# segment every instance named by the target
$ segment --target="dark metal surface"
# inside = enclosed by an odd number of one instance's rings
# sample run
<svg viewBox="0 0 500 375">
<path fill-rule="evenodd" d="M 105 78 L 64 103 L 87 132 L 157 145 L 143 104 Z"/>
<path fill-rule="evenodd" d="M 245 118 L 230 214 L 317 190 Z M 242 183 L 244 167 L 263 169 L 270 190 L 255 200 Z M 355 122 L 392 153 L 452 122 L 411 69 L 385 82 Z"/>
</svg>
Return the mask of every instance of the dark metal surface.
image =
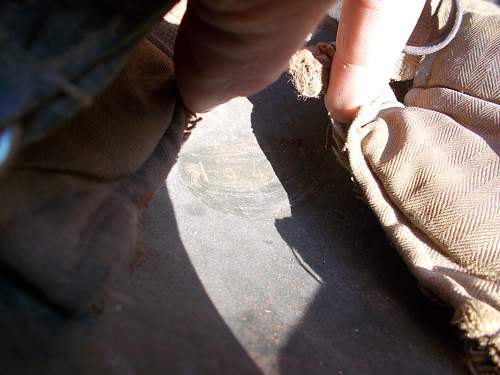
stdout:
<svg viewBox="0 0 500 375">
<path fill-rule="evenodd" d="M 106 297 L 94 306 L 90 314 L 76 318 L 62 315 L 46 304 L 21 281 L 4 271 L 0 272 L 0 374 L 272 374 L 295 375 L 388 374 L 467 374 L 457 332 L 449 324 L 452 312 L 436 305 L 422 295 L 417 283 L 389 243 L 371 212 L 357 196 L 349 177 L 324 146 L 328 120 L 321 101 L 299 101 L 285 77 L 265 91 L 249 99 L 237 99 L 207 114 L 191 135 L 165 185 L 142 216 L 135 260 L 110 289 Z"/>
<path fill-rule="evenodd" d="M 238 99 L 207 114 L 192 134 L 167 182 L 141 219 L 140 239 L 135 260 L 88 317 L 75 318 L 63 317 L 19 289 L 19 285 L 6 275 L 0 285 L 0 362 L 5 374 L 312 374 L 466 374 L 457 334 L 449 325 L 451 313 L 436 306 L 422 295 L 414 279 L 387 240 L 370 211 L 356 196 L 349 178 L 323 146 L 327 119 L 320 102 L 299 102 L 284 79 L 250 100 Z M 310 266 L 310 273 L 302 267 L 292 249 Z"/>
</svg>

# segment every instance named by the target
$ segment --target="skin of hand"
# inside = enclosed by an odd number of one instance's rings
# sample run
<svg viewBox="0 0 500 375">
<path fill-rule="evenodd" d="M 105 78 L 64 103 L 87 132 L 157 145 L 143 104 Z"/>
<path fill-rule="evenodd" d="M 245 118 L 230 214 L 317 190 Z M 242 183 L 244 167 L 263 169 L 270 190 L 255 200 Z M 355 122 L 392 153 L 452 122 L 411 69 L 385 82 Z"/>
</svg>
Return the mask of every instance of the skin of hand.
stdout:
<svg viewBox="0 0 500 375">
<path fill-rule="evenodd" d="M 342 8 L 337 36 L 336 51 L 332 64 L 329 87 L 325 99 L 325 103 L 332 117 L 339 121 L 350 122 L 361 105 L 368 103 L 377 97 L 388 83 L 390 74 L 414 28 L 425 4 L 425 0 L 344 0 Z"/>
<path fill-rule="evenodd" d="M 191 111 L 202 113 L 237 96 L 249 96 L 261 90 L 276 80 L 286 68 L 291 55 L 302 46 L 307 35 L 316 28 L 334 2 L 330 0 L 190 0 L 177 37 L 175 56 L 177 82 L 180 94 L 185 104 Z M 358 107 L 376 97 L 388 80 L 388 75 L 411 33 L 425 4 L 425 0 L 344 0 L 337 40 L 337 50 L 332 66 L 330 87 L 325 98 L 326 107 L 336 119 L 347 122 L 353 118 Z"/>
</svg>

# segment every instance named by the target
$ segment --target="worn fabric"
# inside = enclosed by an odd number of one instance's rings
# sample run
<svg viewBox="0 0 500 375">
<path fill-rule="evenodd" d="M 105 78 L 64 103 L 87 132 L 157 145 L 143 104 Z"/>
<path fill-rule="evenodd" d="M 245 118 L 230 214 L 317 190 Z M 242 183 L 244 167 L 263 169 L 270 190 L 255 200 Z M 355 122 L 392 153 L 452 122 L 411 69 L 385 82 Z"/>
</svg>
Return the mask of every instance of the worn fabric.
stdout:
<svg viewBox="0 0 500 375">
<path fill-rule="evenodd" d="M 115 272 L 127 266 L 133 258 L 138 210 L 145 207 L 163 182 L 174 162 L 182 140 L 185 123 L 184 108 L 177 98 L 172 59 L 148 40 L 143 40 L 116 81 L 87 108 L 80 112 L 75 118 L 43 140 L 23 150 L 9 174 L 1 181 L 0 190 L 0 262 L 19 276 L 48 301 L 68 311 L 79 311 L 90 305 L 109 283 Z"/>
<path fill-rule="evenodd" d="M 22 135 L 21 142 L 25 145 L 44 138 L 52 130 L 62 125 L 84 107 L 89 105 L 91 99 L 102 92 L 116 77 L 125 64 L 136 45 L 174 4 L 175 0 L 115 1 L 99 1 L 51 0 L 27 1 L 7 0 L 0 2 L 0 129 L 15 126 Z"/>
<path fill-rule="evenodd" d="M 350 170 L 368 202 L 394 244 L 420 282 L 454 307 L 456 312 L 455 321 L 468 338 L 476 340 L 496 364 L 500 365 L 500 85 L 499 76 L 500 14 L 498 10 L 490 15 L 467 11 L 458 37 L 448 47 L 434 56 L 427 56 L 420 69 L 420 77 L 405 98 L 405 108 L 385 101 L 384 108 L 377 116 L 379 104 L 374 103 L 362 109 L 348 131 L 344 146 Z M 337 124 L 337 134 L 342 134 L 342 129 Z"/>
</svg>

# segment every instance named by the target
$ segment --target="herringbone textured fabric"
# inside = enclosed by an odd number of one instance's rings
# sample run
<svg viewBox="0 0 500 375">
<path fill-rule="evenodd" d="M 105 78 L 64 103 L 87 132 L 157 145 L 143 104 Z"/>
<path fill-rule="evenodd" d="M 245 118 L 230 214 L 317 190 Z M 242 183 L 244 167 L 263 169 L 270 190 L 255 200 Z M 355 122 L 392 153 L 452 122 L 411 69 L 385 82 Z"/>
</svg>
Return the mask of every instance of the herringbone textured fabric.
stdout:
<svg viewBox="0 0 500 375">
<path fill-rule="evenodd" d="M 410 91 L 405 98 L 406 109 L 396 105 L 383 111 L 373 120 L 378 108 L 373 105 L 363 108 L 349 130 L 345 147 L 349 158 L 349 165 L 367 200 L 408 265 L 420 282 L 456 308 L 456 321 L 467 337 L 477 340 L 489 353 L 496 364 L 500 364 L 500 97 L 500 13 L 490 15 L 466 13 L 460 33 L 453 43 L 434 57 L 431 63 L 421 68 L 430 67 L 425 79 L 419 81 L 419 86 Z"/>
<path fill-rule="evenodd" d="M 466 93 L 490 101 L 500 101 L 500 78 L 499 64 L 500 54 L 499 50 L 500 34 L 500 17 L 494 15 L 486 16 L 469 13 L 464 16 L 462 28 L 467 29 L 467 33 L 460 33 L 448 48 L 443 51 L 436 59 L 432 73 L 428 83 L 428 87 L 446 87 Z"/>
<path fill-rule="evenodd" d="M 380 180 L 384 181 L 386 194 L 426 236 L 460 266 L 477 276 L 494 279 L 500 274 L 500 188 L 500 160 L 495 150 L 482 138 L 445 115 L 430 111 L 409 108 L 402 111 L 395 111 L 385 116 L 363 140 L 363 153 Z M 384 123 L 400 123 L 398 127 L 384 126 Z"/>
</svg>

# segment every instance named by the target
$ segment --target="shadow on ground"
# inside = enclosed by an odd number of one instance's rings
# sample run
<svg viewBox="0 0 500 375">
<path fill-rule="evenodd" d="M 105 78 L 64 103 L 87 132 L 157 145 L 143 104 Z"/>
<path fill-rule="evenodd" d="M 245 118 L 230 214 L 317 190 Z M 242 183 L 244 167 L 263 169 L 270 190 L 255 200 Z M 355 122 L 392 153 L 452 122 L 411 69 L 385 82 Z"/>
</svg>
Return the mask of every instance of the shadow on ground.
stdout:
<svg viewBox="0 0 500 375">
<path fill-rule="evenodd" d="M 147 241 L 139 239 L 136 259 L 111 289 L 103 302 L 93 306 L 91 313 L 82 317 L 69 317 L 47 306 L 44 301 L 27 292 L 24 285 L 5 272 L 0 275 L 0 349 L 1 373 L 10 374 L 191 374 L 247 374 L 256 375 L 261 373 L 242 347 L 217 311 L 206 292 L 191 263 L 178 233 L 176 220 L 167 190 L 163 188 L 156 197 L 154 206 L 141 217 L 140 232 Z"/>
<path fill-rule="evenodd" d="M 288 218 L 276 220 L 275 225 L 282 237 L 304 263 L 304 274 L 317 280 L 321 287 L 300 323 L 294 328 L 280 354 L 280 369 L 282 374 L 382 374 L 386 373 L 427 374 L 463 373 L 464 369 L 461 362 L 458 336 L 450 326 L 451 311 L 436 306 L 422 295 L 415 280 L 394 249 L 390 245 L 372 213 L 357 196 L 349 177 L 325 147 L 328 119 L 321 100 L 298 101 L 285 76 L 270 88 L 250 99 L 253 104 L 252 126 L 258 142 L 288 194 L 292 215 Z"/>
<path fill-rule="evenodd" d="M 449 325 L 451 311 L 438 308 L 422 295 L 415 280 L 388 241 L 368 208 L 357 198 L 348 176 L 325 147 L 327 120 L 321 101 L 298 101 L 285 76 L 270 88 L 250 99 L 253 104 L 251 124 L 260 147 L 286 191 L 291 208 L 291 217 L 283 218 L 273 213 L 258 221 L 207 208 L 177 180 L 171 180 L 178 193 L 163 188 L 140 219 L 140 232 L 135 260 L 121 275 L 102 302 L 95 305 L 90 315 L 71 318 L 54 310 L 28 291 L 24 284 L 4 271 L 0 272 L 0 372 L 12 374 L 261 374 L 259 367 L 269 369 L 266 374 L 300 375 L 365 374 L 464 374 L 458 338 Z M 312 279 L 319 286 L 297 325 L 288 325 L 284 315 L 294 316 L 302 307 L 292 303 L 302 295 L 301 288 Z M 287 245 L 306 266 L 281 280 L 272 272 L 262 272 L 290 261 Z M 231 122 L 243 109 L 237 106 L 226 108 L 224 122 Z M 272 243 L 267 240 L 281 237 L 287 244 Z M 273 329 L 286 339 L 273 341 Z M 203 124 L 217 130 L 225 123 Z M 203 238 L 198 232 L 197 226 L 205 225 Z M 252 319 L 242 320 L 241 309 Z M 184 227 L 183 244 L 178 226 Z M 215 130 L 211 140 L 219 140 Z M 236 146 L 242 139 L 235 135 Z M 248 238 L 259 238 L 248 244 Z M 219 238 L 228 240 L 223 246 Z"/>
</svg>

